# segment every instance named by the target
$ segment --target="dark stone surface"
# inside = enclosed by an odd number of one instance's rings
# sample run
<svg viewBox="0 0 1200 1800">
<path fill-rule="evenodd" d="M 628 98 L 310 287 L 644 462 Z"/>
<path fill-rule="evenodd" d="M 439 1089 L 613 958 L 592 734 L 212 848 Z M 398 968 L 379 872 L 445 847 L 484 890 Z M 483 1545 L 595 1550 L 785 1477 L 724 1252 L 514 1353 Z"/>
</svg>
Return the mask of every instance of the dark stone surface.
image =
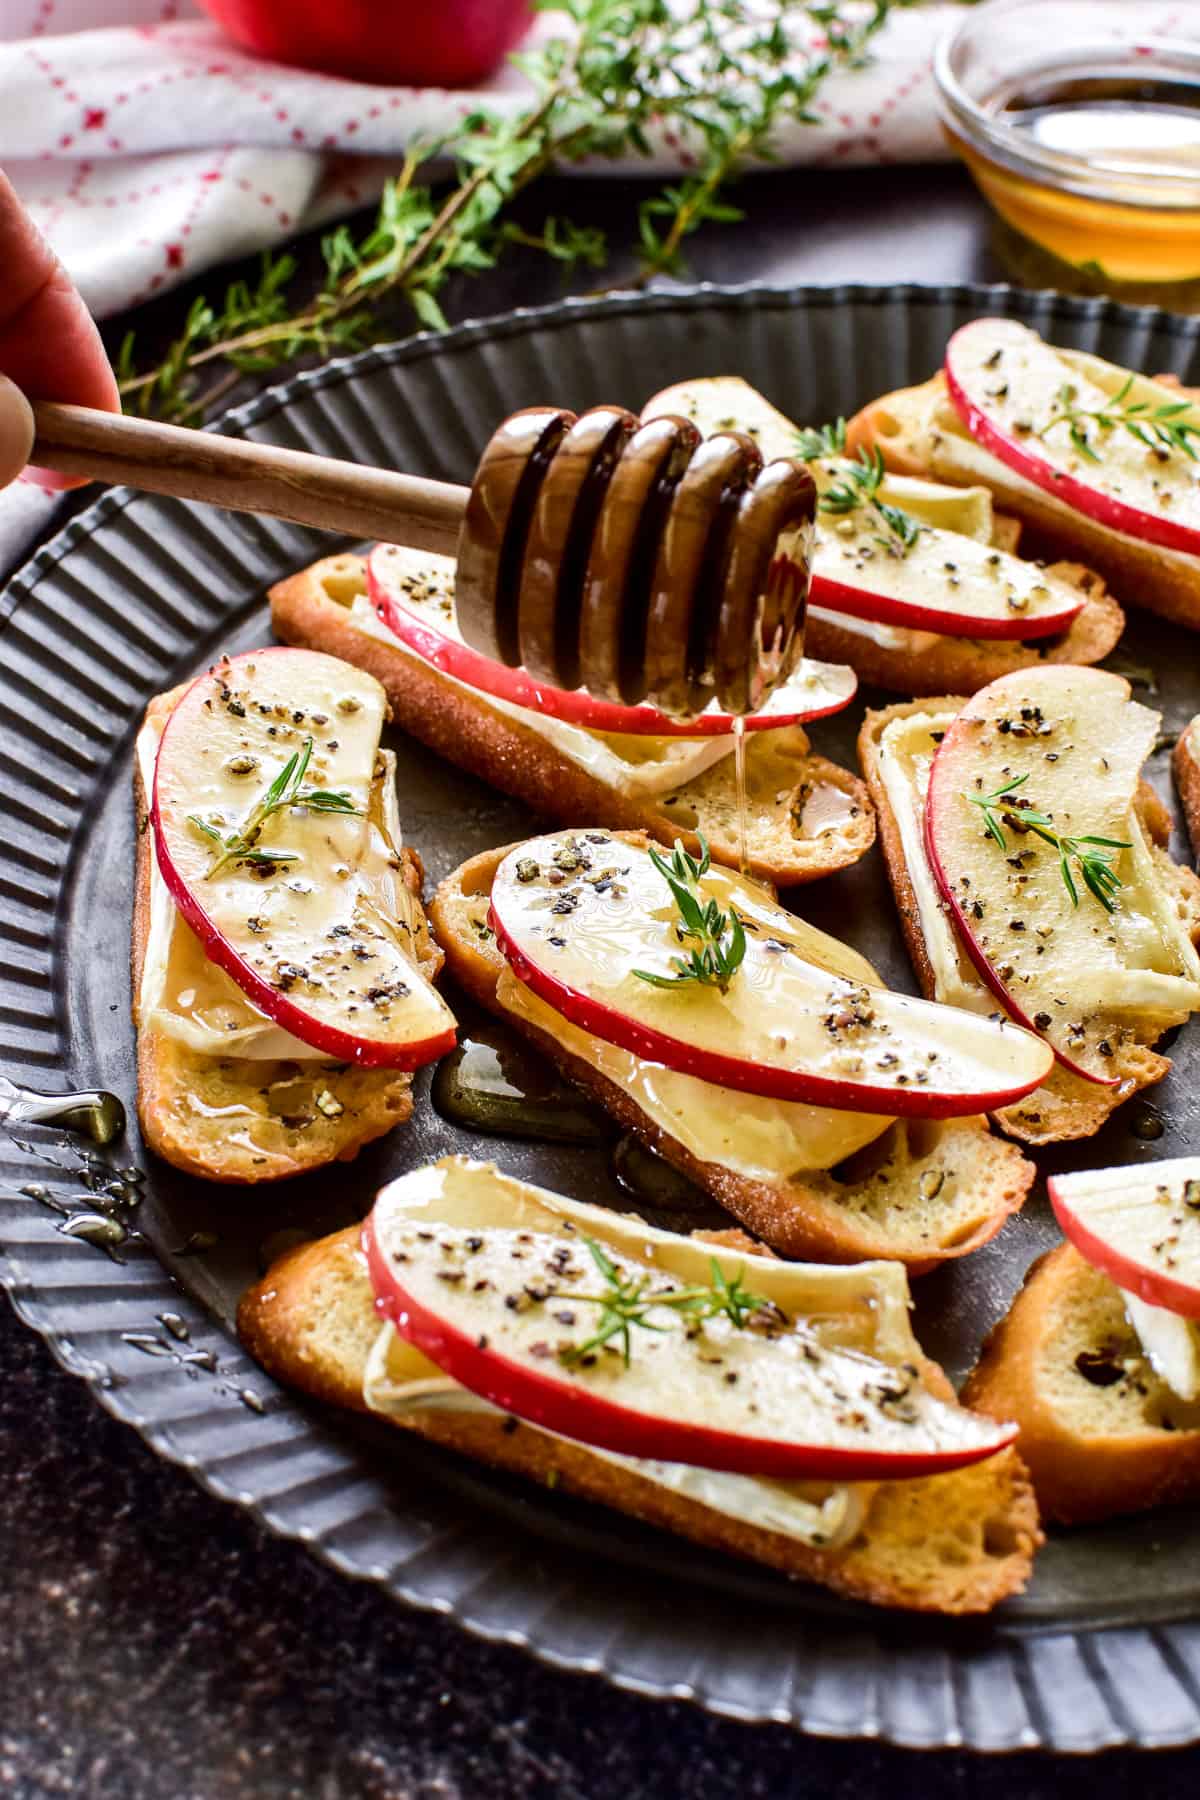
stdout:
<svg viewBox="0 0 1200 1800">
<path fill-rule="evenodd" d="M 807 1741 L 780 1727 L 743 1728 L 681 1705 L 642 1701 L 586 1679 L 547 1671 L 524 1653 L 479 1644 L 438 1618 L 408 1612 L 340 1577 L 206 1494 L 98 1409 L 83 1386 L 58 1370 L 39 1341 L 5 1309 L 0 1320 L 0 1792 L 26 1800 L 66 1795 L 88 1800 L 284 1800 L 500 1800 L 756 1800 L 845 1800 L 868 1794 L 964 1800 L 1116 1793 L 1140 1777 L 1166 1796 L 1194 1788 L 1195 1753 L 1105 1757 L 1099 1765 L 1031 1757 L 996 1760 Z M 696 240 L 690 257 L 695 276 L 721 281 L 1000 279 L 982 210 L 957 171 L 922 169 L 884 173 L 779 172 L 747 184 L 745 226 Z M 560 291 L 553 269 L 515 263 L 455 297 L 454 317 L 551 299 Z M 544 188 L 538 204 L 617 228 L 629 211 L 629 184 L 579 182 Z M 149 309 L 137 323 L 152 337 L 169 333 L 187 302 L 183 292 Z"/>
</svg>

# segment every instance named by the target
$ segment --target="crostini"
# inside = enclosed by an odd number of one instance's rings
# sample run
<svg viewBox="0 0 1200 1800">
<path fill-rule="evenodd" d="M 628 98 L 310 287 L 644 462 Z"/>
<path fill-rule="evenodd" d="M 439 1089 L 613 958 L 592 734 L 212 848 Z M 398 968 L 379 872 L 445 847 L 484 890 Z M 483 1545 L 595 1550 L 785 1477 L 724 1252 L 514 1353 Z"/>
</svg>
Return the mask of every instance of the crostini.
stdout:
<svg viewBox="0 0 1200 1800">
<path fill-rule="evenodd" d="M 1193 394 L 1170 379 L 1152 379 L 1088 353 L 1051 345 L 1016 321 L 988 317 L 965 326 L 950 340 L 943 369 L 919 387 L 895 391 L 869 404 L 849 422 L 847 447 L 879 456 L 896 475 L 988 488 L 999 506 L 1027 524 L 1050 554 L 1085 560 L 1122 600 L 1194 629 L 1200 626 L 1200 531 L 1197 526 L 1195 447 L 1200 441 L 1200 413 Z"/>
<path fill-rule="evenodd" d="M 250 1183 L 278 1180 L 349 1156 L 411 1115 L 411 1070 L 453 1047 L 455 1020 L 430 983 L 443 962 L 423 916 L 420 860 L 402 844 L 390 754 L 378 748 L 387 699 L 374 679 L 328 656 L 274 648 L 221 659 L 197 680 L 151 700 L 137 741 L 134 768 L 138 853 L 132 943 L 132 1007 L 137 1036 L 138 1111 L 146 1144 L 178 1168 L 217 1182 Z"/>
<path fill-rule="evenodd" d="M 615 708 L 581 693 L 548 696 L 544 685 L 470 651 L 454 628 L 454 559 L 381 545 L 369 560 L 347 554 L 324 559 L 271 588 L 272 627 L 282 642 L 330 651 L 374 675 L 385 686 L 396 724 L 457 765 L 555 821 L 585 818 L 613 828 L 640 829 L 668 844 L 681 835 L 694 849 L 702 831 L 717 862 L 739 861 L 738 809 L 731 720 L 718 718 L 716 734 L 704 735 L 705 717 L 682 725 L 644 708 Z M 754 872 L 782 887 L 807 882 L 855 863 L 874 842 L 875 823 L 865 788 L 855 775 L 813 752 L 801 723 L 746 730 L 746 855 Z M 852 671 L 804 663 L 761 719 L 819 717 L 848 703 L 856 688 Z"/>
<path fill-rule="evenodd" d="M 1152 1046 L 1200 1006 L 1200 880 L 1168 856 L 1170 817 L 1139 774 L 1157 736 L 1160 715 L 1134 701 L 1124 678 L 1098 670 L 1045 668 L 1009 675 L 967 700 L 959 695 L 902 704 L 866 714 L 859 741 L 860 762 L 879 811 L 882 846 L 910 956 L 926 996 L 981 1013 L 1001 1009 L 1044 1035 L 1056 1051 L 1055 1069 L 1040 1089 L 996 1114 L 1005 1131 L 1033 1145 L 1093 1135 L 1119 1104 L 1165 1076 L 1171 1063 Z M 941 800 L 931 827 L 930 793 Z"/>
<path fill-rule="evenodd" d="M 776 906 L 769 892 L 724 870 L 657 858 L 644 835 L 586 831 L 560 834 L 474 857 L 441 883 L 429 911 L 450 972 L 472 998 L 523 1034 L 618 1121 L 696 1181 L 748 1229 L 783 1255 L 845 1261 L 871 1256 L 896 1257 L 916 1273 L 967 1253 L 993 1236 L 1028 1194 L 1036 1171 L 1015 1147 L 990 1134 L 982 1114 L 998 1091 L 1029 1091 L 1046 1077 L 1052 1053 L 1032 1035 L 979 1018 L 982 1034 L 960 1043 L 951 1011 L 915 1012 L 923 1004 L 887 992 L 867 959 Z M 677 887 L 686 887 L 708 928 L 707 947 L 677 909 Z M 716 958 L 715 980 L 675 982 L 695 958 Z M 735 917 L 742 935 L 744 964 L 731 973 Z"/>
<path fill-rule="evenodd" d="M 1020 1425 L 1020 1446 L 1046 1517 L 1065 1524 L 1077 1524 L 1200 1498 L 1200 1157 L 1050 1177 L 1051 1201 L 1068 1241 L 1035 1263 L 1007 1316 L 991 1335 L 963 1391 L 967 1404 Z"/>
<path fill-rule="evenodd" d="M 1008 1442 L 1013 1431 L 960 1409 L 942 1372 L 924 1357 L 909 1327 L 907 1281 L 896 1265 L 870 1263 L 846 1270 L 782 1263 L 756 1249 L 679 1236 L 511 1179 L 490 1166 L 455 1157 L 403 1177 L 381 1193 L 363 1232 L 349 1230 L 287 1254 L 242 1298 L 238 1326 L 246 1347 L 272 1374 L 324 1401 L 374 1415 L 480 1460 L 617 1509 L 719 1551 L 752 1559 L 874 1604 L 932 1612 L 983 1613 L 1025 1585 L 1041 1535 L 1027 1476 Z"/>
<path fill-rule="evenodd" d="M 951 691 L 969 693 L 1010 670 L 1047 663 L 1093 664 L 1108 654 L 1122 634 L 1123 614 L 1097 573 L 1074 562 L 1036 563 L 1018 557 L 1019 522 L 994 511 L 990 490 L 978 484 L 965 489 L 886 470 L 873 451 L 860 457 L 842 424 L 817 430 L 800 428 L 739 377 L 688 380 L 658 393 L 642 415 L 682 414 L 707 433 L 735 427 L 752 435 L 767 457 L 805 455 L 820 489 L 806 637 L 809 654 L 851 664 L 864 681 L 910 695 Z"/>
</svg>

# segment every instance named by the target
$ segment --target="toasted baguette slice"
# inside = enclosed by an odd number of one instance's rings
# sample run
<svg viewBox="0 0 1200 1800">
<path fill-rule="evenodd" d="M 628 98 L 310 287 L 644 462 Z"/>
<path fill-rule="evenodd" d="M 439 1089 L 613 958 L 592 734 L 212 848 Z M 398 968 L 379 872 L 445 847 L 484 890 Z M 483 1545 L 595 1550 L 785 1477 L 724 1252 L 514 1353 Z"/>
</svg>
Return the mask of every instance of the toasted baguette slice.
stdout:
<svg viewBox="0 0 1200 1800">
<path fill-rule="evenodd" d="M 823 1552 L 772 1530 L 750 1525 L 653 1484 L 578 1445 L 509 1419 L 465 1412 L 425 1410 L 391 1421 L 464 1454 L 606 1505 L 720 1551 L 754 1560 L 878 1605 L 941 1613 L 982 1613 L 1025 1586 L 1041 1536 L 1033 1497 L 1021 1462 L 1011 1449 L 963 1470 L 926 1479 L 881 1483 L 872 1497 L 864 1524 L 851 1545 Z M 241 1300 L 238 1331 L 251 1354 L 274 1375 L 323 1401 L 362 1412 L 366 1362 L 380 1325 L 353 1228 L 288 1254 Z M 929 1387 L 948 1397 L 949 1385 L 934 1364 L 922 1371 Z"/>
<path fill-rule="evenodd" d="M 137 1034 L 137 1102 L 142 1135 L 150 1148 L 182 1171 L 216 1182 L 246 1184 L 279 1180 L 354 1156 L 366 1144 L 411 1116 L 411 1075 L 391 1070 L 367 1070 L 340 1063 L 217 1059 L 199 1054 L 139 1020 L 139 1000 L 150 922 L 152 846 L 146 793 L 135 757 L 134 776 L 138 844 L 131 959 L 133 1020 Z M 443 963 L 419 904 L 423 879 L 419 857 L 404 848 L 404 881 L 418 903 L 417 951 L 422 970 L 433 978 Z M 150 701 L 147 720 L 165 719 L 188 688 L 185 684 Z"/>
<path fill-rule="evenodd" d="M 940 371 L 927 382 L 883 396 L 862 409 L 849 423 L 846 440 L 850 449 L 878 448 L 891 471 L 964 486 L 985 482 L 1003 508 L 1030 526 L 1043 553 L 1083 563 L 1102 576 L 1122 604 L 1135 604 L 1192 629 L 1200 628 L 1200 558 L 1161 548 L 1102 525 L 1017 475 L 1000 460 L 973 443 L 949 398 L 944 375 Z M 1075 655 L 1059 660 L 1082 661 Z"/>
<path fill-rule="evenodd" d="M 1010 1310 L 989 1337 L 962 1393 L 965 1403 L 992 1416 L 1020 1423 L 1019 1449 L 1031 1473 L 1044 1516 L 1065 1524 L 1085 1523 L 1165 1504 L 1200 1499 L 1200 1405 L 1181 1402 L 1146 1360 L 1116 1285 L 1065 1243 L 1035 1262 Z"/>
<path fill-rule="evenodd" d="M 1097 1133 L 1114 1110 L 1141 1090 L 1162 1080 L 1173 1065 L 1152 1047 L 1164 1028 L 1158 1024 L 1151 1034 L 1129 1025 L 1114 1034 L 1113 1072 L 1119 1084 L 1112 1090 L 1082 1079 L 1057 1063 L 1044 1085 L 994 1116 L 1005 1132 L 1032 1146 L 1089 1137 Z M 892 720 L 927 711 L 958 711 L 966 703 L 962 695 L 933 698 L 866 712 L 858 743 L 860 764 L 877 809 L 881 844 L 911 962 L 926 998 L 942 999 L 921 920 L 919 902 L 897 820 L 889 800 L 879 759 L 882 737 Z M 1136 801 L 1137 812 L 1154 851 L 1156 865 L 1175 894 L 1194 941 L 1200 944 L 1200 882 L 1191 871 L 1175 863 L 1167 853 L 1171 825 L 1169 814 L 1152 789 L 1142 781 Z M 974 980 L 974 971 L 964 965 L 964 980 Z M 941 900 L 938 909 L 947 916 Z"/>
<path fill-rule="evenodd" d="M 506 966 L 486 920 L 493 873 L 508 851 L 505 847 L 470 859 L 438 887 L 429 912 L 449 970 L 470 996 L 528 1037 L 564 1074 L 600 1102 L 617 1121 L 695 1181 L 760 1239 L 785 1256 L 839 1262 L 879 1257 L 902 1261 L 914 1275 L 966 1254 L 991 1239 L 1025 1199 L 1037 1171 L 1014 1147 L 991 1135 L 981 1116 L 935 1122 L 901 1121 L 833 1172 L 819 1169 L 796 1174 L 781 1185 L 753 1179 L 714 1162 L 702 1161 L 652 1121 L 628 1095 L 598 1070 L 540 1030 L 500 1007 L 495 986 Z"/>
<path fill-rule="evenodd" d="M 1183 807 L 1194 857 L 1200 858 L 1200 715 L 1190 721 L 1178 738 L 1172 757 L 1173 774 Z"/>
<path fill-rule="evenodd" d="M 375 676 L 387 691 L 396 724 L 473 775 L 518 798 L 541 815 L 567 824 L 582 819 L 612 828 L 641 829 L 666 844 L 678 837 L 697 850 L 696 830 L 704 831 L 714 859 L 735 866 L 739 859 L 735 773 L 731 756 L 664 796 L 630 793 L 584 769 L 534 730 L 488 704 L 486 696 L 450 680 L 398 645 L 363 630 L 350 611 L 355 598 L 366 593 L 365 559 L 347 554 L 324 559 L 276 585 L 270 594 L 273 629 L 285 643 L 331 652 Z M 806 734 L 796 729 L 747 734 L 748 860 L 756 873 L 781 887 L 811 881 L 856 862 L 873 844 L 876 824 L 864 786 L 853 774 L 810 751 Z"/>
</svg>

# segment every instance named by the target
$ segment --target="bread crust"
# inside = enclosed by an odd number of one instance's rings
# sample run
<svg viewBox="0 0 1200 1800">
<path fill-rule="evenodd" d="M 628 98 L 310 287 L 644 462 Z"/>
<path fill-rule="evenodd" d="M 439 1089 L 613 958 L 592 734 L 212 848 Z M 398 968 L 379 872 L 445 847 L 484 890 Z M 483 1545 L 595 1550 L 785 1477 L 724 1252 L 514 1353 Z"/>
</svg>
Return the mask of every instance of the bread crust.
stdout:
<svg viewBox="0 0 1200 1800">
<path fill-rule="evenodd" d="M 1138 1092 L 1162 1080 L 1172 1067 L 1170 1059 L 1154 1051 L 1153 1043 L 1130 1039 L 1120 1042 L 1114 1064 L 1119 1086 L 1111 1090 L 1083 1080 L 1057 1063 L 1044 1084 L 1026 1097 L 992 1116 L 1007 1134 L 1033 1146 L 1094 1136 L 1115 1110 Z M 925 997 L 936 1000 L 936 979 L 921 926 L 919 907 L 897 821 L 886 792 L 880 760 L 882 735 L 893 720 L 926 711 L 959 711 L 966 702 L 962 695 L 945 695 L 867 711 L 858 740 L 859 761 L 877 811 L 879 837 L 909 956 Z M 1164 855 L 1170 832 L 1170 816 L 1150 787 L 1142 781 L 1137 799 L 1138 814 L 1155 847 Z M 1174 877 L 1192 893 L 1195 916 L 1192 937 L 1200 941 L 1200 884 L 1189 870 L 1170 864 Z"/>
<path fill-rule="evenodd" d="M 1011 1144 L 990 1136 L 982 1117 L 894 1125 L 878 1143 L 849 1161 L 844 1180 L 818 1169 L 777 1184 L 740 1175 L 719 1164 L 702 1161 L 650 1120 L 630 1097 L 598 1071 L 532 1025 L 502 1008 L 497 999 L 497 982 L 505 966 L 486 925 L 486 904 L 494 873 L 510 846 L 472 858 L 440 884 L 430 904 L 430 917 L 454 978 L 474 1000 L 525 1036 L 570 1079 L 598 1100 L 613 1118 L 706 1190 L 751 1232 L 785 1256 L 839 1262 L 881 1257 L 902 1261 L 914 1276 L 969 1253 L 990 1240 L 1025 1199 L 1037 1172 Z M 951 1180 L 951 1195 L 932 1211 L 920 1201 L 924 1177 Z M 620 834 L 633 842 L 646 842 L 635 834 Z"/>
<path fill-rule="evenodd" d="M 1009 1312 L 992 1331 L 964 1388 L 963 1400 L 976 1410 L 1020 1424 L 1019 1450 L 1030 1470 L 1043 1515 L 1066 1525 L 1080 1524 L 1200 1498 L 1200 1414 L 1192 1407 L 1193 1425 L 1165 1429 L 1147 1419 L 1162 1407 L 1184 1418 L 1187 1412 L 1143 1361 L 1116 1286 L 1064 1242 L 1033 1264 Z M 1097 1394 L 1074 1364 L 1080 1349 L 1135 1359 L 1136 1367 L 1115 1389 L 1104 1389 L 1107 1429 L 1087 1429 L 1087 1413 Z"/>
<path fill-rule="evenodd" d="M 668 845 L 678 837 L 698 851 L 698 839 L 678 811 L 668 813 L 660 798 L 624 794 L 567 759 L 540 735 L 488 706 L 485 700 L 355 625 L 346 603 L 333 595 L 366 592 L 365 559 L 348 554 L 327 558 L 296 573 L 269 590 L 273 629 L 281 641 L 334 654 L 375 676 L 387 691 L 395 724 L 467 772 L 526 803 L 533 811 L 563 823 L 589 822 L 615 829 L 644 830 Z M 832 830 L 808 838 L 793 831 L 783 852 L 773 842 L 787 816 L 785 805 L 769 823 L 751 818 L 747 849 L 753 872 L 781 887 L 806 883 L 855 863 L 874 842 L 874 818 L 866 790 L 855 774 L 811 752 L 803 733 L 796 733 L 797 751 L 789 785 L 798 790 L 817 784 L 839 789 L 856 810 Z M 740 858 L 735 832 L 707 807 L 702 821 L 714 859 L 735 866 Z M 680 795 L 712 793 L 716 770 L 677 790 Z"/>
<path fill-rule="evenodd" d="M 135 756 L 133 777 L 137 851 L 131 942 L 131 1010 L 136 1033 L 137 1107 L 142 1134 L 150 1149 L 182 1171 L 217 1183 L 247 1185 L 278 1181 L 357 1155 L 361 1147 L 408 1120 L 412 1113 L 411 1075 L 398 1071 L 361 1069 L 336 1063 L 302 1064 L 204 1057 L 174 1042 L 152 1025 L 140 1025 L 139 999 L 149 931 L 152 854 L 148 799 Z M 417 944 L 419 964 L 431 979 L 441 970 L 442 958 L 423 917 Z M 165 719 L 188 688 L 186 683 L 149 701 L 146 721 Z M 424 875 L 416 853 L 403 847 L 404 882 L 419 903 Z M 328 1119 L 315 1101 L 327 1092 L 342 1111 Z M 218 1121 L 200 1111 L 204 1094 L 220 1102 Z M 235 1132 L 228 1123 L 233 1106 L 239 1109 L 241 1129 Z"/>
<path fill-rule="evenodd" d="M 1049 663 L 1093 664 L 1102 660 L 1118 643 L 1124 628 L 1124 612 L 1105 588 L 1101 576 L 1079 563 L 1062 561 L 1052 564 L 1047 573 L 1087 594 L 1087 603 L 1064 634 L 1051 639 L 1026 642 L 989 641 L 936 634 L 916 652 L 888 647 L 821 617 L 809 616 L 805 642 L 810 654 L 825 660 L 850 663 L 865 683 L 914 695 L 931 695 L 952 691 L 969 695 L 1012 670 Z"/>
<path fill-rule="evenodd" d="M 1039 545 L 1056 557 L 1079 561 L 1100 574 L 1122 605 L 1136 605 L 1191 629 L 1200 629 L 1200 558 L 1169 559 L 1156 546 L 1113 533 L 1081 513 L 1067 509 L 1039 489 L 1031 491 L 1009 480 L 998 460 L 988 484 L 1005 510 L 1022 519 L 1035 533 Z M 847 425 L 847 446 L 851 450 L 879 448 L 889 469 L 899 473 L 964 485 L 947 453 L 939 454 L 938 412 L 950 406 L 944 374 L 939 370 L 928 382 L 882 396 L 864 407 Z"/>
<path fill-rule="evenodd" d="M 516 1422 L 477 1414 L 427 1411 L 388 1421 L 477 1460 L 609 1506 L 720 1552 L 753 1560 L 876 1605 L 942 1613 L 982 1613 L 1025 1586 L 1042 1535 L 1026 1471 L 1011 1449 L 967 1469 L 936 1477 L 879 1484 L 857 1538 L 845 1549 L 824 1551 L 705 1507 L 592 1455 L 586 1448 Z M 365 1412 L 362 1389 L 366 1357 L 379 1327 L 355 1228 L 289 1253 L 244 1295 L 238 1314 L 238 1332 L 251 1355 L 277 1377 L 328 1403 Z M 928 1385 L 947 1398 L 951 1390 L 935 1364 L 922 1369 Z"/>
<path fill-rule="evenodd" d="M 1192 719 L 1180 734 L 1172 755 L 1172 770 L 1183 808 L 1193 855 L 1200 858 L 1200 716 Z"/>
</svg>

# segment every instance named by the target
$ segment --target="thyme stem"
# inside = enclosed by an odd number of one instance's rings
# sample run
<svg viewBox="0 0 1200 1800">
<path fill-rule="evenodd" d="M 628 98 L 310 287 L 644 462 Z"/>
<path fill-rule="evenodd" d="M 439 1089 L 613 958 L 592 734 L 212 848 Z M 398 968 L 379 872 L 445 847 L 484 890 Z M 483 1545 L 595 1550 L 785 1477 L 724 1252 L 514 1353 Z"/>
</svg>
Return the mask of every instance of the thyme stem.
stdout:
<svg viewBox="0 0 1200 1800">
<path fill-rule="evenodd" d="M 258 843 L 263 827 L 279 811 L 301 806 L 313 811 L 359 816 L 360 810 L 353 805 L 346 790 L 331 791 L 307 785 L 304 780 L 314 748 L 314 740 L 308 735 L 300 750 L 293 753 L 251 808 L 242 824 L 224 835 L 212 821 L 189 814 L 189 821 L 214 847 L 217 853 L 204 878 L 212 881 L 230 862 L 242 862 L 264 870 L 296 861 L 296 852 L 260 848 Z"/>
<path fill-rule="evenodd" d="M 662 1307 L 684 1318 L 691 1325 L 700 1329 L 707 1320 L 723 1315 L 740 1330 L 757 1314 L 770 1313 L 776 1322 L 786 1322 L 774 1303 L 744 1287 L 742 1268 L 730 1279 L 715 1258 L 710 1260 L 711 1285 L 679 1288 L 653 1289 L 650 1274 L 637 1276 L 621 1271 L 598 1242 L 585 1238 L 585 1245 L 605 1285 L 597 1294 L 571 1293 L 572 1302 L 591 1304 L 601 1309 L 595 1332 L 583 1343 L 560 1351 L 559 1360 L 568 1367 L 576 1366 L 618 1337 L 624 1366 L 631 1366 L 633 1328 L 662 1332 L 668 1328 L 648 1318 L 651 1308 Z"/>
</svg>

